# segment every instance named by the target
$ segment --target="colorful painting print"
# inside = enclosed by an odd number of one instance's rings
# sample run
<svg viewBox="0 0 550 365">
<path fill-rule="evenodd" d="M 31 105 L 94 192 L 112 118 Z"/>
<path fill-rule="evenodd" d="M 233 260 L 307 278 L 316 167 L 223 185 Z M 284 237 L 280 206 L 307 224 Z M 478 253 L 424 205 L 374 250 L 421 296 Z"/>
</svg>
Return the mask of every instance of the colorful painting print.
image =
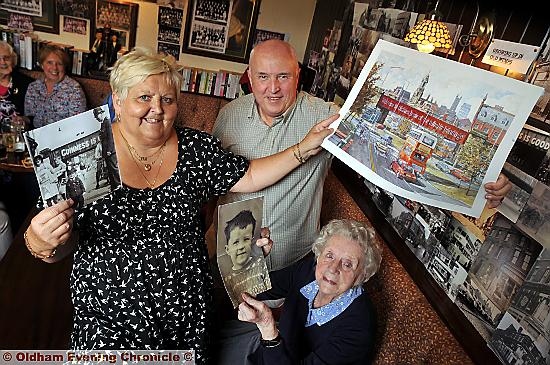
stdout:
<svg viewBox="0 0 550 365">
<path fill-rule="evenodd" d="M 371 182 L 392 193 L 426 204 L 476 217 L 480 215 L 486 202 L 483 184 L 496 180 L 511 148 L 542 89 L 525 83 L 450 60 L 379 40 L 367 61 L 340 112 L 341 117 L 332 124 L 336 132 L 323 142 L 323 147 Z"/>
</svg>

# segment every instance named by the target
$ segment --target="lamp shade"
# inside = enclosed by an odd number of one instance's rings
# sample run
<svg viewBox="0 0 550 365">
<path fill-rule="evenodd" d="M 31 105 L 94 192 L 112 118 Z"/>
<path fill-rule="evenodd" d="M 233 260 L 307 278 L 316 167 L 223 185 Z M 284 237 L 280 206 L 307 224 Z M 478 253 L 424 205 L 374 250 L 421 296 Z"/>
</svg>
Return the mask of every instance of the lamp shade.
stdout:
<svg viewBox="0 0 550 365">
<path fill-rule="evenodd" d="M 417 44 L 417 48 L 421 51 L 430 53 L 433 49 L 438 48 L 450 49 L 452 45 L 451 38 L 447 26 L 442 22 L 431 19 L 425 19 L 414 26 L 404 38 L 405 41 Z"/>
</svg>

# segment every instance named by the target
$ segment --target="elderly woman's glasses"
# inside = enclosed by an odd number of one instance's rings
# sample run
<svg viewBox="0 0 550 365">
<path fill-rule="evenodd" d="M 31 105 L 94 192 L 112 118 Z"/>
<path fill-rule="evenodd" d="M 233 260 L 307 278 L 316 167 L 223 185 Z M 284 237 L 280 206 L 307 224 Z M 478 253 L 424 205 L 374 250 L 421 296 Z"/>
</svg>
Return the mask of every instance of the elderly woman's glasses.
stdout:
<svg viewBox="0 0 550 365">
<path fill-rule="evenodd" d="M 0 61 L 8 62 L 11 61 L 12 57 L 10 56 L 0 56 Z"/>
</svg>

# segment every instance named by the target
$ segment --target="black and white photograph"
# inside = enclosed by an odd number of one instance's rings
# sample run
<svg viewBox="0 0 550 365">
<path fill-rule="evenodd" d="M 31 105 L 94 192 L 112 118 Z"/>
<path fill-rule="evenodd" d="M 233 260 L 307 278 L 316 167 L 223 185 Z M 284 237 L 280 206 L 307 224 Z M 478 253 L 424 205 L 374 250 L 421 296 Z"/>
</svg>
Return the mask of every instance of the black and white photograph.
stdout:
<svg viewBox="0 0 550 365">
<path fill-rule="evenodd" d="M 235 6 L 242 2 L 241 0 L 234 1 L 234 0 L 215 1 L 207 0 L 196 0 L 189 3 L 189 9 L 187 41 L 184 45 L 183 49 L 212 52 L 220 54 L 225 54 L 229 47 L 231 47 L 235 40 L 235 32 L 243 33 L 244 29 L 244 25 L 240 23 L 237 30 L 234 26 L 238 20 L 233 13 Z M 244 41 L 240 37 L 238 41 Z"/>
<path fill-rule="evenodd" d="M 310 54 L 308 61 L 308 67 L 316 71 L 318 70 L 320 57 L 321 56 L 320 53 L 313 50 L 312 51 L 311 49 Z"/>
<path fill-rule="evenodd" d="M 163 7 L 175 8 L 184 10 L 185 2 L 184 0 L 158 0 L 156 1 L 158 5 L 158 6 Z M 149 0 L 150 2 L 154 2 L 154 0 Z"/>
<path fill-rule="evenodd" d="M 538 365 L 547 363 L 547 354 L 542 354 L 533 338 L 531 334 L 525 331 L 515 318 L 508 313 L 505 313 L 497 328 L 488 343 L 489 348 L 494 352 L 502 363 L 506 365 Z"/>
<path fill-rule="evenodd" d="M 540 167 L 536 173 L 535 178 L 539 181 L 547 185 L 548 186 L 550 186 L 550 148 L 548 148 L 545 156 L 541 163 Z M 550 141 L 549 141 L 544 144 L 545 148 L 550 145 Z"/>
<path fill-rule="evenodd" d="M 166 27 L 166 26 L 159 25 L 159 27 L 158 40 L 162 42 L 174 43 L 179 45 L 180 38 L 181 32 L 179 28 Z"/>
<path fill-rule="evenodd" d="M 196 21 L 193 25 L 191 32 L 191 37 L 189 45 L 190 48 L 202 49 L 206 49 L 212 52 L 224 53 L 226 48 L 227 28 L 226 26 L 212 23 L 200 22 Z"/>
<path fill-rule="evenodd" d="M 463 283 L 467 276 L 467 272 L 457 261 L 453 256 L 453 255 L 440 245 L 436 245 L 431 253 L 430 259 L 426 265 L 425 264 L 427 270 L 439 285 L 445 292 L 450 299 L 454 302 L 456 298 L 459 288 Z"/>
<path fill-rule="evenodd" d="M 113 28 L 126 30 L 130 30 L 132 16 L 131 11 L 129 4 L 115 2 L 107 0 L 97 0 L 97 15 L 96 22 L 98 27 L 102 27 L 107 24 L 108 24 Z"/>
<path fill-rule="evenodd" d="M 231 12 L 232 1 L 226 0 L 196 0 L 196 6 L 194 10 L 194 15 L 195 19 L 200 20 L 211 22 L 218 22 L 222 24 L 226 24 L 228 23 Z"/>
<path fill-rule="evenodd" d="M 374 185 L 372 187 L 372 197 L 373 201 L 381 212 L 382 212 L 387 219 L 390 214 L 390 210 L 392 206 L 394 195 Z"/>
<path fill-rule="evenodd" d="M 517 220 L 516 224 L 518 228 L 542 244 L 545 248 L 550 248 L 550 187 L 538 181 L 534 184 L 533 189 L 527 202 Z"/>
<path fill-rule="evenodd" d="M 180 29 L 182 25 L 183 13 L 182 9 L 166 7 L 159 7 L 158 12 L 158 24 L 163 26 Z"/>
<path fill-rule="evenodd" d="M 81 0 L 57 0 L 57 7 L 59 15 L 66 15 L 74 17 L 89 19 L 92 13 L 90 6 L 90 2 Z"/>
<path fill-rule="evenodd" d="M 137 28 L 138 4 L 130 2 L 120 2 L 113 0 L 97 0 L 97 9 L 94 32 L 99 29 L 103 29 L 103 40 L 109 44 L 110 42 L 117 43 L 116 48 L 128 50 L 134 48 Z M 107 67 L 112 66 L 112 59 L 105 63 Z M 91 41 L 90 48 L 91 48 L 94 40 Z M 116 36 L 115 40 L 112 36 Z"/>
<path fill-rule="evenodd" d="M 530 82 L 533 84 L 544 88 L 544 93 L 540 97 L 536 103 L 531 113 L 531 117 L 541 121 L 545 121 L 550 124 L 550 121 L 546 121 L 548 119 L 550 111 L 550 60 L 546 60 L 536 64 L 532 74 Z"/>
<path fill-rule="evenodd" d="M 5 10 L 11 12 L 40 17 L 42 16 L 42 0 L 0 0 L 0 10 Z"/>
<path fill-rule="evenodd" d="M 507 218 L 513 223 L 516 223 L 527 202 L 529 199 L 535 183 L 535 178 L 529 175 L 507 162 L 503 167 L 503 171 L 509 179 L 510 183 L 512 184 L 512 188 L 508 194 L 504 198 L 501 205 L 497 208 L 499 212 Z"/>
<path fill-rule="evenodd" d="M 33 28 L 33 24 L 31 16 L 23 14 L 15 13 L 9 13 L 8 22 L 8 27 L 13 29 L 24 30 L 32 31 L 34 27 Z"/>
<path fill-rule="evenodd" d="M 67 16 L 63 16 L 63 31 L 70 33 L 80 34 L 83 35 L 87 34 L 87 21 L 83 19 L 75 18 Z"/>
<path fill-rule="evenodd" d="M 388 219 L 390 223 L 401 237 L 405 239 L 408 235 L 409 229 L 416 213 L 410 201 L 394 195 L 390 210 L 390 215 Z"/>
<path fill-rule="evenodd" d="M 70 198 L 75 202 L 74 207 L 78 209 L 104 196 L 120 185 L 120 178 L 112 134 L 108 107 L 105 105 L 65 119 L 25 132 L 24 136 L 34 167 L 42 198 L 46 206 L 50 206 L 62 200 Z"/>
<path fill-rule="evenodd" d="M 521 333 L 528 334 L 533 340 L 534 348 L 532 348 L 534 353 L 538 351 L 545 361 L 535 363 L 547 363 L 550 359 L 550 333 L 548 330 L 548 323 L 550 311 L 550 250 L 544 249 L 539 256 L 532 268 L 527 278 L 518 290 L 507 313 L 513 317 L 518 323 L 521 328 Z M 499 325 L 500 329 L 502 322 L 506 319 L 506 315 Z"/>
<path fill-rule="evenodd" d="M 453 261 L 460 265 L 465 271 L 468 271 L 480 248 L 484 239 L 475 235 L 470 228 L 473 226 L 473 223 L 466 221 L 464 225 L 459 219 L 452 218 L 450 221 L 444 237 L 441 241 L 442 245 L 446 249 Z"/>
<path fill-rule="evenodd" d="M 162 42 L 158 42 L 157 48 L 157 52 L 162 53 L 169 55 L 172 55 L 176 60 L 179 59 L 180 51 L 180 46 L 177 44 L 168 43 Z"/>
<path fill-rule="evenodd" d="M 514 227 L 512 223 L 500 214 L 496 219 L 489 234 L 479 250 L 478 254 L 473 262 L 467 278 L 459 290 L 456 303 L 484 338 L 488 340 L 505 312 L 508 310 L 514 295 L 525 280 L 530 270 L 542 249 L 541 245 Z"/>
<path fill-rule="evenodd" d="M 335 20 L 333 26 L 332 30 L 330 34 L 330 38 L 328 46 L 329 51 L 333 53 L 337 52 L 342 34 L 342 32 L 343 22 L 339 20 Z"/>
<path fill-rule="evenodd" d="M 218 206 L 217 241 L 217 262 L 227 292 L 235 309 L 242 300 L 241 293 L 246 292 L 254 296 L 272 288 L 262 249 L 255 244 L 260 237 L 263 207 L 263 197 L 250 199 Z"/>
<path fill-rule="evenodd" d="M 254 38 L 252 48 L 253 48 L 258 44 L 264 41 L 271 39 L 287 40 L 288 42 L 288 37 L 286 37 L 285 33 L 276 32 L 267 30 L 257 29 L 256 29 L 254 33 Z"/>
<path fill-rule="evenodd" d="M 502 204 L 498 207 L 498 211 L 507 218 L 513 223 L 516 223 L 528 200 L 530 196 L 530 191 L 526 190 L 523 186 L 517 185 L 511 179 L 512 188 L 503 200 Z"/>
</svg>

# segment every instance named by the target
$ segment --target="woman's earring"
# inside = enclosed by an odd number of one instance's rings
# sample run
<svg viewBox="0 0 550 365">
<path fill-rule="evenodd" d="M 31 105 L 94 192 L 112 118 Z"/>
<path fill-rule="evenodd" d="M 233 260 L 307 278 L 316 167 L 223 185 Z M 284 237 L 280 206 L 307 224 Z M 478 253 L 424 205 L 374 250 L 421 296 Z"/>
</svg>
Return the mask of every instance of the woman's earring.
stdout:
<svg viewBox="0 0 550 365">
<path fill-rule="evenodd" d="M 120 120 L 120 114 L 118 114 L 120 113 L 116 114 L 115 118 L 115 122 L 119 122 Z"/>
</svg>

